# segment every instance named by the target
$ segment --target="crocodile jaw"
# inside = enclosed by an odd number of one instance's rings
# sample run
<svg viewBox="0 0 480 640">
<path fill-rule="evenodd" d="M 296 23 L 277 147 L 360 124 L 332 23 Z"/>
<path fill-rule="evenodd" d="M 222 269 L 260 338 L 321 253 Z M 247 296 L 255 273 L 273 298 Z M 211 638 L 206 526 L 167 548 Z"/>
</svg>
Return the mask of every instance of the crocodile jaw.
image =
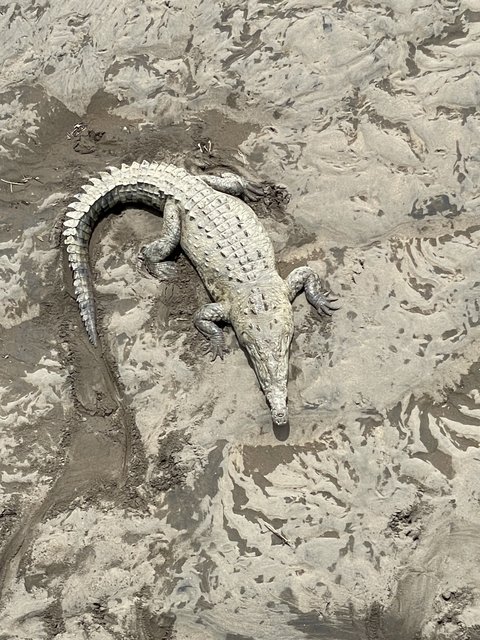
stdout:
<svg viewBox="0 0 480 640">
<path fill-rule="evenodd" d="M 239 340 L 249 356 L 261 387 L 265 395 L 271 411 L 272 419 L 275 425 L 279 426 L 287 424 L 288 420 L 287 397 L 287 387 L 290 343 L 293 335 L 293 323 L 287 322 L 280 328 L 280 324 L 271 326 L 269 332 L 246 331 L 238 331 Z"/>
</svg>

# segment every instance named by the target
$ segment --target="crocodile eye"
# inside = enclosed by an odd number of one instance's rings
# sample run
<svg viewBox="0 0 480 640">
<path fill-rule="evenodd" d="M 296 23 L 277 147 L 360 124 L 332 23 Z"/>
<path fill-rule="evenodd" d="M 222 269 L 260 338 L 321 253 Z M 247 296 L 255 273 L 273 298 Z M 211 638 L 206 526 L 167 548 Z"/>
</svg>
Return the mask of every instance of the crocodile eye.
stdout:
<svg viewBox="0 0 480 640">
<path fill-rule="evenodd" d="M 285 353 L 289 348 L 291 343 L 292 337 L 291 333 L 286 335 L 282 335 L 281 339 L 280 340 L 279 347 L 282 353 Z"/>
</svg>

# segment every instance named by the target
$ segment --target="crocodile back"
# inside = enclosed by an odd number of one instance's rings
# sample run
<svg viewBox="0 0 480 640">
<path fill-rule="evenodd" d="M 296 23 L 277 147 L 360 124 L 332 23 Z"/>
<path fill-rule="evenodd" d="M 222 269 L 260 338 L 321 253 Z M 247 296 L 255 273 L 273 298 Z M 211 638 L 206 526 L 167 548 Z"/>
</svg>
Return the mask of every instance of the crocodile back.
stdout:
<svg viewBox="0 0 480 640">
<path fill-rule="evenodd" d="M 251 208 L 243 201 L 227 194 L 217 192 L 206 185 L 204 189 L 188 200 L 182 223 L 181 245 L 198 271 L 202 279 L 213 298 L 218 300 L 230 297 L 238 288 L 242 288 L 275 271 L 275 258 L 272 244 L 263 226 Z"/>
</svg>

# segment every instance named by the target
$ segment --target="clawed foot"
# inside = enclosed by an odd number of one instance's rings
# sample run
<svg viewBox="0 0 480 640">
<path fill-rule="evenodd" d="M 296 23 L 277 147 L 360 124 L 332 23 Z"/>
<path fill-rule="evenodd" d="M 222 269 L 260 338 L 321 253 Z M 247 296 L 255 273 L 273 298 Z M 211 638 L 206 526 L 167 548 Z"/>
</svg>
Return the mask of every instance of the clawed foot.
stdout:
<svg viewBox="0 0 480 640">
<path fill-rule="evenodd" d="M 207 348 L 205 352 L 207 354 L 211 354 L 211 362 L 215 361 L 218 356 L 223 362 L 225 354 L 229 353 L 224 343 L 224 340 L 215 340 L 211 339 Z"/>
<path fill-rule="evenodd" d="M 178 266 L 173 262 L 163 262 L 155 263 L 150 261 L 145 255 L 142 250 L 138 256 L 138 265 L 141 270 L 145 270 L 152 276 L 161 281 L 166 281 L 175 278 L 178 274 Z"/>
<path fill-rule="evenodd" d="M 236 195 L 242 197 L 246 200 L 251 201 L 257 201 L 266 195 L 265 189 L 261 184 L 251 181 L 240 175 L 228 172 L 222 174 L 221 178 L 229 182 L 227 191 L 233 195 Z"/>
<path fill-rule="evenodd" d="M 324 293 L 320 293 L 315 296 L 315 300 L 312 302 L 317 312 L 321 315 L 331 316 L 333 312 L 339 309 L 340 307 L 333 304 L 332 303 L 338 302 L 338 298 L 330 297 L 333 295 L 329 292 Z"/>
<path fill-rule="evenodd" d="M 201 176 L 202 180 L 213 188 L 225 193 L 238 197 L 242 197 L 246 200 L 253 201 L 257 201 L 264 197 L 266 192 L 263 186 L 235 173 L 227 171 L 222 173 L 221 175 L 205 174 Z"/>
<path fill-rule="evenodd" d="M 265 190 L 263 186 L 257 183 L 254 183 L 242 178 L 243 195 L 247 200 L 256 202 L 260 200 L 265 194 Z"/>
</svg>

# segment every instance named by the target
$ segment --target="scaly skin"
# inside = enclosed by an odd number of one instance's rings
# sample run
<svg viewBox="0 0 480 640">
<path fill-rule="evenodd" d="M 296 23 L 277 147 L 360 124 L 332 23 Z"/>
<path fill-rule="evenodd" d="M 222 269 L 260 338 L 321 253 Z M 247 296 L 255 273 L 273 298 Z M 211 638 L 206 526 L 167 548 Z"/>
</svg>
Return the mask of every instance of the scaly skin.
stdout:
<svg viewBox="0 0 480 640">
<path fill-rule="evenodd" d="M 320 314 L 332 315 L 334 300 L 322 292 L 319 276 L 308 267 L 296 268 L 284 281 L 277 272 L 272 244 L 262 225 L 248 205 L 235 196 L 242 195 L 252 199 L 258 198 L 263 190 L 232 174 L 195 176 L 173 165 L 144 162 L 110 169 L 86 185 L 66 213 L 64 235 L 80 312 L 91 342 L 97 344 L 94 300 L 88 256 L 88 245 L 93 227 L 100 216 L 119 203 L 144 204 L 163 210 L 164 220 L 162 237 L 141 249 L 140 259 L 152 275 L 162 279 L 171 267 L 165 260 L 179 244 L 193 263 L 214 302 L 204 306 L 194 315 L 194 322 L 199 331 L 209 339 L 213 359 L 224 354 L 224 335 L 216 322 L 230 322 L 240 343 L 248 353 L 263 391 L 270 406 L 273 422 L 282 425 L 288 423 L 287 390 L 289 350 L 294 328 L 291 302 L 303 287 L 307 298 Z"/>
</svg>

